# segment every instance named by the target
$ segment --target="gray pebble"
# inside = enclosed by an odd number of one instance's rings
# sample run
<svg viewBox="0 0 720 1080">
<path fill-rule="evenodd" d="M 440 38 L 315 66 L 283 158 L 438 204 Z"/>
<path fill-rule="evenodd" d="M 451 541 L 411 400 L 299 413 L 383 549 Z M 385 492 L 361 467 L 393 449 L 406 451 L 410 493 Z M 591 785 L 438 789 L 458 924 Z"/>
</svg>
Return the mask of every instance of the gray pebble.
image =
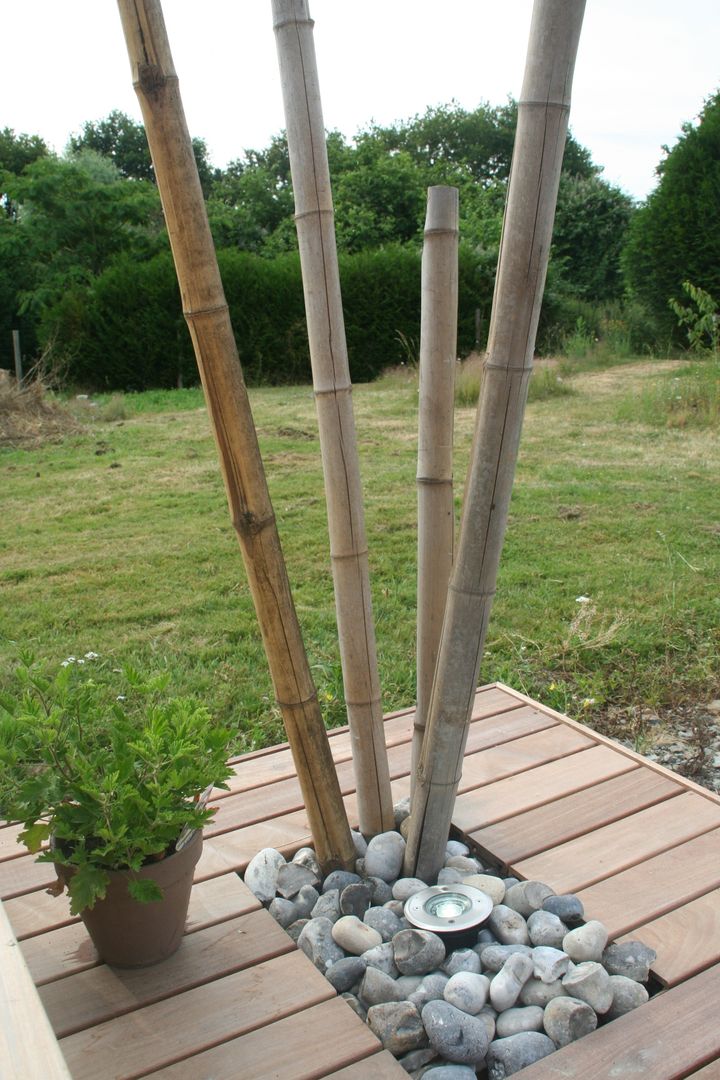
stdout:
<svg viewBox="0 0 720 1080">
<path fill-rule="evenodd" d="M 520 879 L 513 876 L 504 877 L 503 880 L 507 890 L 514 885 L 518 884 Z"/>
<path fill-rule="evenodd" d="M 613 1002 L 607 1014 L 608 1019 L 614 1019 L 647 1002 L 649 998 L 648 991 L 641 983 L 621 975 L 609 975 L 611 988 L 613 992 Z"/>
<path fill-rule="evenodd" d="M 597 1016 L 588 1004 L 578 999 L 567 996 L 554 998 L 545 1008 L 543 1024 L 546 1032 L 558 1047 L 565 1046 L 591 1032 L 597 1028 Z"/>
<path fill-rule="evenodd" d="M 588 961 L 574 966 L 573 970 L 564 976 L 562 983 L 567 995 L 586 1002 L 599 1015 L 606 1013 L 611 1007 L 613 999 L 613 992 L 609 974 L 602 965 L 596 962 Z"/>
<path fill-rule="evenodd" d="M 563 940 L 562 949 L 576 963 L 587 961 L 601 961 L 603 952 L 607 943 L 608 933 L 604 925 L 596 920 L 591 920 L 583 925 L 570 931 Z"/>
<path fill-rule="evenodd" d="M 348 953 L 358 956 L 382 944 L 382 938 L 378 932 L 354 915 L 346 915 L 331 924 L 333 940 Z"/>
<path fill-rule="evenodd" d="M 279 867 L 276 890 L 280 896 L 289 899 L 294 898 L 303 886 L 309 885 L 314 886 L 319 883 L 319 879 L 313 870 L 298 863 L 290 863 Z"/>
<path fill-rule="evenodd" d="M 445 867 L 451 869 L 456 869 L 464 875 L 470 875 L 482 873 L 484 869 L 480 861 L 473 857 L 468 855 L 454 855 L 446 859 L 445 863 Z"/>
<path fill-rule="evenodd" d="M 348 991 L 365 975 L 366 965 L 362 957 L 351 956 L 342 958 L 330 966 L 325 973 L 327 979 L 340 995 Z"/>
<path fill-rule="evenodd" d="M 351 834 L 357 857 L 364 857 L 367 850 L 367 842 L 362 834 L 356 830 L 351 830 Z"/>
<path fill-rule="evenodd" d="M 568 927 L 573 927 L 584 919 L 584 907 L 578 897 L 573 894 L 561 894 L 547 897 L 543 902 L 542 908 L 561 919 Z"/>
<path fill-rule="evenodd" d="M 395 828 L 399 830 L 401 823 L 409 817 L 410 811 L 410 796 L 406 796 L 394 804 L 394 812 Z"/>
<path fill-rule="evenodd" d="M 541 1032 L 522 1032 L 506 1038 L 498 1039 L 492 1042 L 489 1048 L 487 1059 L 488 1080 L 504 1080 L 555 1051 L 555 1043 Z"/>
<path fill-rule="evenodd" d="M 244 880 L 246 885 L 260 901 L 266 903 L 273 900 L 277 891 L 277 881 L 280 868 L 286 865 L 286 859 L 274 848 L 265 848 L 256 854 L 249 863 L 245 871 Z"/>
<path fill-rule="evenodd" d="M 568 926 L 552 913 L 542 910 L 535 910 L 528 918 L 527 923 L 530 940 L 533 946 L 547 946 L 560 949 L 564 938 L 568 931 Z"/>
<path fill-rule="evenodd" d="M 488 874 L 475 874 L 464 877 L 464 884 L 479 889 L 491 898 L 494 905 L 501 904 L 504 899 L 506 890 L 502 879 Z"/>
<path fill-rule="evenodd" d="M 470 848 L 463 842 L 451 839 L 446 842 L 446 858 L 457 856 L 468 856 L 470 853 Z"/>
<path fill-rule="evenodd" d="M 480 974 L 481 970 L 481 961 L 477 952 L 473 949 L 467 948 L 453 950 L 440 967 L 447 974 L 451 976 L 461 971 L 467 971 Z"/>
<path fill-rule="evenodd" d="M 376 967 L 395 978 L 400 974 L 394 960 L 394 951 L 392 943 L 388 942 L 379 945 L 366 951 L 363 956 L 368 966 Z"/>
<path fill-rule="evenodd" d="M 353 915 L 362 919 L 369 908 L 371 903 L 371 889 L 365 882 L 350 884 L 344 888 L 340 894 L 340 912 L 344 915 Z"/>
<path fill-rule="evenodd" d="M 480 950 L 480 957 L 483 969 L 490 972 L 499 972 L 509 957 L 514 954 L 519 954 L 530 956 L 533 951 L 529 945 L 502 945 L 494 944 L 483 946 Z"/>
<path fill-rule="evenodd" d="M 367 1006 L 372 1006 L 384 1003 L 406 1000 L 402 990 L 394 979 L 390 976 L 376 968 L 366 967 L 358 993 L 362 1002 Z"/>
<path fill-rule="evenodd" d="M 527 918 L 534 912 L 541 909 L 544 901 L 555 892 L 548 885 L 537 881 L 523 881 L 506 889 L 504 903 Z"/>
<path fill-rule="evenodd" d="M 342 997 L 359 1017 L 365 1022 L 367 1018 L 367 1011 L 360 1001 L 354 994 L 347 992 L 341 994 Z"/>
<path fill-rule="evenodd" d="M 458 869 L 451 867 L 442 867 L 438 874 L 437 881 L 437 885 L 449 885 L 461 883 L 466 875 Z"/>
<path fill-rule="evenodd" d="M 382 906 L 396 915 L 396 917 L 404 919 L 404 902 L 399 900 L 391 899 Z"/>
<path fill-rule="evenodd" d="M 570 960 L 567 954 L 561 950 L 547 946 L 537 946 L 532 950 L 533 968 L 533 977 L 547 983 L 551 983 L 563 977 L 569 971 Z"/>
<path fill-rule="evenodd" d="M 291 901 L 280 897 L 276 897 L 271 902 L 268 909 L 269 913 L 283 928 L 287 928 L 298 919 L 298 912 L 295 904 Z"/>
<path fill-rule="evenodd" d="M 392 889 L 389 883 L 385 882 L 380 878 L 369 874 L 365 879 L 365 883 L 369 885 L 371 889 L 371 902 L 373 906 L 380 906 L 392 900 Z"/>
<path fill-rule="evenodd" d="M 369 875 L 376 876 L 387 882 L 395 881 L 401 874 L 406 845 L 401 835 L 396 832 L 385 832 L 377 835 L 370 840 L 365 857 L 365 872 Z"/>
<path fill-rule="evenodd" d="M 403 990 L 403 999 L 407 1000 L 419 987 L 423 980 L 424 976 L 416 975 L 401 975 L 395 979 L 397 986 Z"/>
<path fill-rule="evenodd" d="M 494 934 L 488 928 L 483 928 L 478 934 L 478 943 L 477 947 L 480 952 L 484 946 L 488 944 L 494 944 L 498 943 Z"/>
<path fill-rule="evenodd" d="M 524 1031 L 543 1031 L 543 1007 L 531 1006 L 509 1008 L 499 1015 L 496 1022 L 496 1033 L 498 1038 L 506 1038 Z"/>
<path fill-rule="evenodd" d="M 443 996 L 445 1000 L 462 1011 L 474 1015 L 478 1014 L 487 1002 L 490 985 L 489 979 L 483 975 L 467 971 L 461 971 L 451 976 L 444 989 Z"/>
<path fill-rule="evenodd" d="M 368 1010 L 367 1023 L 386 1049 L 398 1056 L 426 1045 L 427 1037 L 417 1009 L 408 1001 L 380 1004 L 373 1006 Z"/>
<path fill-rule="evenodd" d="M 656 951 L 637 941 L 629 941 L 610 945 L 604 952 L 602 958 L 602 963 L 610 975 L 621 975 L 638 982 L 646 982 L 649 976 L 650 967 L 657 957 Z"/>
<path fill-rule="evenodd" d="M 290 925 L 291 926 L 286 927 L 286 931 L 293 941 L 297 942 L 305 926 L 308 925 L 311 920 L 307 919 L 300 919 Z"/>
<path fill-rule="evenodd" d="M 297 910 L 299 918 L 306 918 L 311 916 L 311 913 L 319 899 L 319 894 L 316 888 L 311 885 L 307 885 L 302 887 L 296 896 L 294 897 L 293 902 Z"/>
<path fill-rule="evenodd" d="M 476 1080 L 476 1071 L 473 1067 L 457 1064 L 445 1064 L 428 1069 L 422 1074 L 423 1080 L 428 1077 L 428 1080 Z"/>
<path fill-rule="evenodd" d="M 392 937 L 403 929 L 403 924 L 396 914 L 387 908 L 383 907 L 370 907 L 363 916 L 363 921 L 377 931 L 381 936 L 383 942 L 387 942 L 391 941 Z"/>
<path fill-rule="evenodd" d="M 431 1047 L 427 1047 L 418 1050 L 412 1051 L 398 1059 L 398 1064 L 402 1066 L 406 1072 L 412 1075 L 417 1075 L 417 1071 L 422 1069 L 425 1065 L 437 1058 L 436 1052 Z"/>
<path fill-rule="evenodd" d="M 507 959 L 501 970 L 497 973 L 490 986 L 490 1002 L 497 1011 L 501 1012 L 514 1006 L 518 998 L 523 985 L 533 975 L 533 958 L 520 954 L 514 954 Z"/>
<path fill-rule="evenodd" d="M 486 1025 L 483 1020 L 462 1011 L 445 1001 L 431 1001 L 422 1009 L 422 1021 L 431 1045 L 442 1055 L 450 1061 L 468 1064 L 481 1063 L 487 1052 L 489 1043 Z"/>
<path fill-rule="evenodd" d="M 298 850 L 292 858 L 292 862 L 303 866 L 313 871 L 318 882 L 314 883 L 317 888 L 322 880 L 322 871 L 314 849 L 310 847 L 303 847 Z"/>
<path fill-rule="evenodd" d="M 429 1001 L 438 1000 L 443 1000 L 444 994 L 444 989 L 450 977 L 441 972 L 434 972 L 425 976 L 416 990 L 409 995 L 409 1000 L 415 1004 L 420 1012 Z"/>
<path fill-rule="evenodd" d="M 505 904 L 494 905 L 488 920 L 488 927 L 502 944 L 529 944 L 529 936 L 526 922 L 523 916 Z"/>
<path fill-rule="evenodd" d="M 341 915 L 339 904 L 340 900 L 340 891 L 337 889 L 331 889 L 320 896 L 311 911 L 311 918 L 317 918 L 322 917 L 330 919 L 334 923 Z"/>
<path fill-rule="evenodd" d="M 428 931 L 411 929 L 401 931 L 393 937 L 392 942 L 394 953 L 395 963 L 402 974 L 423 974 L 428 973 L 439 966 L 445 959 L 445 947 L 440 937 Z"/>
<path fill-rule="evenodd" d="M 362 879 L 358 874 L 343 870 L 336 870 L 328 874 L 322 885 L 322 892 L 326 893 L 333 890 L 337 890 L 340 892 L 349 885 L 355 883 L 360 883 Z"/>
<path fill-rule="evenodd" d="M 344 957 L 343 949 L 334 940 L 332 934 L 334 925 L 329 918 L 312 918 L 302 930 L 297 941 L 298 946 L 311 960 L 316 967 L 324 974 L 331 965 Z"/>
<path fill-rule="evenodd" d="M 398 878 L 392 886 L 392 892 L 393 898 L 404 903 L 413 895 L 427 888 L 426 884 L 419 879 L 411 877 Z"/>
<path fill-rule="evenodd" d="M 525 983 L 520 993 L 520 1001 L 522 1005 L 530 1006 L 534 1005 L 543 1008 L 554 998 L 560 996 L 565 996 L 566 992 L 560 979 L 549 982 L 543 982 L 539 979 L 533 977 Z"/>
</svg>

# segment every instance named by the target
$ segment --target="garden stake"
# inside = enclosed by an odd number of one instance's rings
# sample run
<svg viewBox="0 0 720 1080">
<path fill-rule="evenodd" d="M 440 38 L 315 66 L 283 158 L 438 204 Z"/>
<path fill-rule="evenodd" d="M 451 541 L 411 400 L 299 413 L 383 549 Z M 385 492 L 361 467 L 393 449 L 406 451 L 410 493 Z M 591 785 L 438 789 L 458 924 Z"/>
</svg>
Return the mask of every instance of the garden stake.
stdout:
<svg viewBox="0 0 720 1080">
<path fill-rule="evenodd" d="M 546 271 L 569 112 L 572 77 L 584 9 L 584 0 L 535 0 L 498 265 L 488 345 L 479 400 L 472 456 L 467 480 L 458 551 L 451 578 L 423 748 L 413 798 L 404 873 L 432 882 L 442 865 L 462 763 L 506 525 Z"/>
<path fill-rule="evenodd" d="M 307 0 L 273 0 L 272 6 L 285 111 L 310 350 L 326 494 L 339 643 L 356 784 L 359 826 L 362 834 L 373 835 L 395 827 L 380 695 L 359 462 L 351 397 L 352 392 L 343 317 L 328 161 L 312 29 Z"/>
<path fill-rule="evenodd" d="M 244 381 L 237 352 L 159 0 L 118 0 L 132 71 L 133 82 L 139 98 L 178 277 L 185 316 L 188 323 L 220 459 L 231 516 L 242 551 L 277 698 L 291 748 L 318 857 L 324 869 L 354 866 L 355 852 L 324 725 L 296 615 Z"/>
<path fill-rule="evenodd" d="M 418 530 L 417 599 L 417 691 L 413 738 L 411 782 L 413 789 L 421 752 L 454 551 L 453 454 L 454 390 L 457 345 L 459 197 L 457 188 L 445 186 L 429 187 L 422 260 L 417 483 Z"/>
</svg>

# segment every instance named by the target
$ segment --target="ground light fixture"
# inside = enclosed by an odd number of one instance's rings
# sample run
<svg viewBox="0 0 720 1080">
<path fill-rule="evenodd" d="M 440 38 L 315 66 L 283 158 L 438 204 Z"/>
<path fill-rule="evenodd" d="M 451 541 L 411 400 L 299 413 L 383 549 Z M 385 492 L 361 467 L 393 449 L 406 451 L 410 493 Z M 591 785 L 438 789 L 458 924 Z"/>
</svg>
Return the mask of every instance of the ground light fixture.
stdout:
<svg viewBox="0 0 720 1080">
<path fill-rule="evenodd" d="M 475 945 L 479 930 L 492 911 L 494 901 L 485 893 L 473 886 L 459 884 L 431 886 L 417 892 L 406 901 L 403 914 L 413 928 L 430 931 L 441 937 L 448 952 L 459 947 Z"/>
</svg>

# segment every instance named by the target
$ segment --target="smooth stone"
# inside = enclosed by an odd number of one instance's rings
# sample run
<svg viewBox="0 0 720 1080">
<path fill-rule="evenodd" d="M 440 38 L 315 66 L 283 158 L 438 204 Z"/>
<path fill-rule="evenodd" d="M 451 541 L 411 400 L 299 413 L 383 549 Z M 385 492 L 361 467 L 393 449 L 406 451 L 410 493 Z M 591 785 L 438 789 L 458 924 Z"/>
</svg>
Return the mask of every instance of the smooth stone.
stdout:
<svg viewBox="0 0 720 1080">
<path fill-rule="evenodd" d="M 608 939 L 608 932 L 604 925 L 596 920 L 591 920 L 583 925 L 568 932 L 563 940 L 562 949 L 574 962 L 595 961 L 600 962 Z"/>
<path fill-rule="evenodd" d="M 378 834 L 370 840 L 365 857 L 365 870 L 366 874 L 379 877 L 386 882 L 394 882 L 401 874 L 406 845 L 405 841 L 399 833 L 392 831 Z"/>
<path fill-rule="evenodd" d="M 543 910 L 536 910 L 529 916 L 527 923 L 530 940 L 533 946 L 547 946 L 560 949 L 565 936 L 570 928 L 555 915 Z"/>
<path fill-rule="evenodd" d="M 428 887 L 421 879 L 409 877 L 411 878 L 400 878 L 392 885 L 392 894 L 394 899 L 405 902 L 412 896 Z"/>
<path fill-rule="evenodd" d="M 325 973 L 327 979 L 339 994 L 349 991 L 366 973 L 366 964 L 362 957 L 353 956 L 342 958 L 330 966 Z"/>
<path fill-rule="evenodd" d="M 347 992 L 341 994 L 341 996 L 350 1006 L 357 1015 L 365 1022 L 367 1018 L 367 1011 L 360 1001 L 354 994 Z"/>
<path fill-rule="evenodd" d="M 340 891 L 337 889 L 332 889 L 322 894 L 313 907 L 310 914 L 312 918 L 324 917 L 329 919 L 333 922 L 337 921 L 341 914 L 340 909 Z"/>
<path fill-rule="evenodd" d="M 399 832 L 403 839 L 407 841 L 409 834 L 411 824 L 411 820 L 410 816 L 406 816 L 401 822 L 399 828 Z"/>
<path fill-rule="evenodd" d="M 594 1011 L 587 1003 L 575 998 L 567 996 L 555 998 L 549 1002 L 544 1011 L 543 1025 L 546 1033 L 558 1047 L 563 1047 L 595 1030 L 597 1026 L 597 1017 Z"/>
<path fill-rule="evenodd" d="M 365 883 L 369 885 L 371 889 L 371 902 L 373 906 L 381 906 L 392 900 L 392 890 L 391 886 L 380 878 L 369 874 L 365 879 Z"/>
<path fill-rule="evenodd" d="M 365 866 L 365 862 L 364 857 L 360 857 L 355 860 L 355 872 L 363 881 L 366 877 Z"/>
<path fill-rule="evenodd" d="M 468 971 L 461 971 L 451 976 L 443 991 L 443 997 L 449 1003 L 464 1012 L 474 1015 L 478 1014 L 486 1004 L 490 987 L 490 980 L 484 975 Z"/>
<path fill-rule="evenodd" d="M 294 897 L 293 902 L 300 918 L 307 918 L 311 916 L 311 913 L 319 899 L 319 894 L 316 888 L 310 884 L 302 887 L 296 896 Z"/>
<path fill-rule="evenodd" d="M 276 895 L 278 875 L 281 867 L 286 865 L 286 859 L 274 848 L 265 848 L 258 852 L 249 862 L 245 872 L 244 881 L 246 885 L 254 894 L 259 901 L 266 903 L 272 901 Z"/>
<path fill-rule="evenodd" d="M 368 950 L 362 955 L 368 966 L 376 967 L 395 978 L 400 974 L 394 960 L 394 951 L 391 941 L 377 946 Z"/>
<path fill-rule="evenodd" d="M 490 897 L 494 905 L 502 904 L 506 891 L 504 883 L 501 878 L 486 874 L 474 874 L 464 877 L 463 883 L 480 890 Z"/>
<path fill-rule="evenodd" d="M 292 863 L 301 865 L 313 871 L 318 881 L 313 883 L 317 888 L 322 880 L 322 871 L 314 849 L 310 847 L 302 847 L 296 852 L 292 859 Z"/>
<path fill-rule="evenodd" d="M 554 1052 L 556 1048 L 552 1039 L 540 1032 L 530 1031 L 495 1040 L 490 1045 L 487 1057 L 488 1080 L 504 1080 L 525 1068 Z"/>
<path fill-rule="evenodd" d="M 276 891 L 283 898 L 292 899 L 297 895 L 302 887 L 308 885 L 315 886 L 320 880 L 312 869 L 297 863 L 291 862 L 279 868 Z"/>
<path fill-rule="evenodd" d="M 299 936 L 297 944 L 319 970 L 324 973 L 336 962 L 344 958 L 343 950 L 333 937 L 332 933 L 334 925 L 329 918 L 312 918 L 305 926 Z"/>
<path fill-rule="evenodd" d="M 357 856 L 363 858 L 367 850 L 367 842 L 361 832 L 355 830 L 351 830 L 351 835 Z"/>
<path fill-rule="evenodd" d="M 490 1002 L 497 1011 L 501 1012 L 514 1006 L 525 983 L 533 975 L 533 958 L 520 954 L 514 954 L 509 957 L 490 985 Z"/>
<path fill-rule="evenodd" d="M 372 1006 L 384 1003 L 406 1000 L 403 991 L 392 977 L 374 967 L 366 967 L 358 993 L 359 998 L 366 1006 Z"/>
<path fill-rule="evenodd" d="M 381 1042 L 383 1047 L 397 1056 L 425 1046 L 427 1041 L 426 1033 L 418 1011 L 408 1000 L 375 1005 L 368 1010 L 367 1017 L 368 1025 Z"/>
<path fill-rule="evenodd" d="M 382 906 L 387 910 L 391 911 L 399 919 L 404 919 L 404 902 L 397 900 L 391 899 Z"/>
<path fill-rule="evenodd" d="M 395 934 L 404 928 L 400 918 L 392 911 L 384 907 L 370 907 L 363 916 L 363 921 L 377 931 L 381 936 L 383 942 L 389 942 Z"/>
<path fill-rule="evenodd" d="M 440 937 L 428 931 L 412 929 L 401 931 L 393 937 L 392 941 L 395 963 L 402 974 L 426 974 L 438 967 L 444 961 L 446 956 L 444 944 Z"/>
<path fill-rule="evenodd" d="M 613 1000 L 613 992 L 609 974 L 601 964 L 591 961 L 587 961 L 574 966 L 573 970 L 564 976 L 562 983 L 567 995 L 585 1002 L 599 1015 L 606 1013 L 611 1007 Z"/>
<path fill-rule="evenodd" d="M 649 976 L 650 968 L 658 956 L 654 950 L 638 941 L 629 941 L 610 945 L 602 954 L 602 963 L 610 975 L 621 975 L 638 982 L 646 982 Z"/>
<path fill-rule="evenodd" d="M 482 1062 L 487 1052 L 489 1041 L 485 1022 L 458 1009 L 446 1001 L 429 1001 L 422 1010 L 422 1021 L 431 1045 L 444 1057 L 453 1062 L 469 1064 Z"/>
<path fill-rule="evenodd" d="M 548 946 L 538 946 L 532 949 L 533 969 L 533 977 L 547 983 L 552 983 L 561 978 L 569 971 L 570 959 L 564 951 Z"/>
<path fill-rule="evenodd" d="M 467 875 L 455 868 L 449 867 L 442 867 L 438 873 L 437 880 L 437 885 L 450 885 L 462 883 Z"/>
<path fill-rule="evenodd" d="M 426 1047 L 418 1050 L 412 1051 L 398 1059 L 398 1064 L 402 1066 L 406 1072 L 412 1075 L 417 1075 L 419 1070 L 423 1069 L 424 1066 L 430 1062 L 438 1058 L 434 1049 L 430 1047 Z"/>
<path fill-rule="evenodd" d="M 520 1007 L 511 1007 L 499 1015 L 496 1022 L 496 1033 L 498 1038 L 510 1037 L 524 1031 L 542 1031 L 544 1008 L 535 1005 Z"/>
<path fill-rule="evenodd" d="M 521 883 L 519 878 L 513 876 L 509 876 L 504 878 L 503 880 L 507 890 L 514 885 Z"/>
<path fill-rule="evenodd" d="M 547 897 L 543 902 L 542 909 L 557 916 L 567 925 L 571 927 L 584 919 L 584 907 L 578 897 L 573 894 L 560 894 Z"/>
<path fill-rule="evenodd" d="M 408 1000 L 411 994 L 415 992 L 422 982 L 424 977 L 419 975 L 401 975 L 395 979 L 396 984 L 403 990 L 403 999 Z"/>
<path fill-rule="evenodd" d="M 501 945 L 494 944 L 485 946 L 480 950 L 480 957 L 483 970 L 494 972 L 499 972 L 510 956 L 516 954 L 530 956 L 533 951 L 529 945 Z"/>
<path fill-rule="evenodd" d="M 394 814 L 395 829 L 399 829 L 402 823 L 409 818 L 410 810 L 410 796 L 407 796 L 395 803 L 393 808 Z"/>
<path fill-rule="evenodd" d="M 474 946 L 480 953 L 486 945 L 493 944 L 498 944 L 496 937 L 489 929 L 483 928 L 478 934 L 478 945 Z"/>
<path fill-rule="evenodd" d="M 470 852 L 470 848 L 465 843 L 451 839 L 447 841 L 445 850 L 447 858 L 455 856 L 469 856 Z"/>
<path fill-rule="evenodd" d="M 449 869 L 456 869 L 465 875 L 470 875 L 482 873 L 484 868 L 478 859 L 468 855 L 455 855 L 445 859 L 445 867 Z"/>
<path fill-rule="evenodd" d="M 429 1077 L 429 1080 L 476 1080 L 477 1075 L 475 1069 L 469 1066 L 457 1064 L 445 1064 L 428 1069 L 422 1075 L 422 1080 Z"/>
<path fill-rule="evenodd" d="M 478 974 L 481 972 L 481 961 L 477 952 L 470 948 L 456 949 L 449 955 L 441 966 L 442 970 L 449 976 L 452 976 L 462 971 L 472 972 Z"/>
<path fill-rule="evenodd" d="M 293 941 L 298 942 L 299 937 L 306 925 L 310 923 L 311 919 L 300 919 L 285 928 L 287 933 Z"/>
<path fill-rule="evenodd" d="M 609 975 L 610 983 L 613 994 L 612 1004 L 607 1014 L 608 1019 L 614 1019 L 647 1002 L 649 998 L 648 990 L 640 983 L 623 975 Z"/>
<path fill-rule="evenodd" d="M 550 896 L 554 894 L 554 890 L 544 883 L 536 881 L 522 881 L 506 890 L 504 903 L 527 919 L 533 912 L 541 909 L 544 901 Z"/>
<path fill-rule="evenodd" d="M 495 935 L 502 944 L 529 944 L 529 939 L 526 921 L 524 917 L 506 904 L 500 904 L 494 906 L 488 919 L 488 927 Z"/>
<path fill-rule="evenodd" d="M 344 915 L 353 915 L 362 920 L 371 903 L 371 889 L 365 882 L 360 883 L 352 884 L 343 889 L 340 895 L 340 912 Z"/>
<path fill-rule="evenodd" d="M 268 909 L 269 913 L 283 928 L 287 928 L 298 919 L 299 915 L 295 904 L 291 901 L 280 897 L 276 897 L 271 902 Z"/>
<path fill-rule="evenodd" d="M 560 979 L 549 982 L 544 982 L 534 976 L 525 983 L 520 993 L 520 1001 L 522 1005 L 544 1007 L 554 998 L 560 996 L 566 996 L 566 992 Z"/>
<path fill-rule="evenodd" d="M 356 915 L 345 915 L 332 924 L 332 936 L 334 941 L 348 953 L 358 956 L 382 944 L 382 936 L 370 926 L 363 922 Z"/>
<path fill-rule="evenodd" d="M 350 884 L 359 883 L 363 880 L 358 874 L 343 870 L 336 870 L 328 874 L 322 885 L 322 893 L 326 893 L 330 891 L 337 890 L 340 892 Z"/>
<path fill-rule="evenodd" d="M 485 1005 L 477 1016 L 485 1025 L 490 1043 L 495 1038 L 497 1014 L 495 1010 L 489 1005 Z"/>
<path fill-rule="evenodd" d="M 450 978 L 441 972 L 434 972 L 425 976 L 416 990 L 410 994 L 408 999 L 421 1011 L 427 1003 L 431 1001 L 444 999 L 444 989 Z"/>
</svg>

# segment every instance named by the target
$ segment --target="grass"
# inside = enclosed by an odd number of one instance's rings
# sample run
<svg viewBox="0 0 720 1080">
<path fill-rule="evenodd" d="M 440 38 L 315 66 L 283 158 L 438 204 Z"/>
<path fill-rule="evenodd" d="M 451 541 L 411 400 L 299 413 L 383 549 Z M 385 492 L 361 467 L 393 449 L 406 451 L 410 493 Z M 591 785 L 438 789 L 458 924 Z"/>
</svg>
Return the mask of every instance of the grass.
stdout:
<svg viewBox="0 0 720 1080">
<path fill-rule="evenodd" d="M 659 371 L 638 396 L 627 399 L 620 404 L 619 415 L 621 419 L 638 415 L 648 424 L 682 429 L 688 427 L 717 428 L 720 421 L 720 357 L 709 355 L 704 359 L 684 362 L 670 371 Z"/>
<path fill-rule="evenodd" d="M 501 680 L 608 731 L 623 707 L 654 707 L 718 695 L 720 526 L 716 491 L 720 446 L 713 430 L 656 426 L 641 414 L 619 416 L 624 401 L 638 401 L 656 376 L 650 364 L 631 365 L 573 376 L 574 395 L 535 401 L 528 408 L 497 594 L 481 681 Z M 252 749 L 283 739 L 240 555 L 229 521 L 216 455 L 199 390 L 130 395 L 111 404 L 116 420 L 100 419 L 105 402 L 82 408 L 90 416 L 84 429 L 58 443 L 0 451 L 4 512 L 0 521 L 0 684 L 23 646 L 51 663 L 92 650 L 104 656 L 109 674 L 124 663 L 171 671 L 173 693 L 194 693 L 238 729 L 238 749 Z M 417 388 L 412 373 L 354 388 L 362 470 L 384 710 L 404 707 L 414 700 L 416 453 Z M 294 593 L 327 723 L 341 724 L 344 716 L 314 400 L 309 387 L 255 389 L 251 396 Z M 455 468 L 458 512 L 472 436 L 474 409 L 457 410 Z"/>
</svg>

